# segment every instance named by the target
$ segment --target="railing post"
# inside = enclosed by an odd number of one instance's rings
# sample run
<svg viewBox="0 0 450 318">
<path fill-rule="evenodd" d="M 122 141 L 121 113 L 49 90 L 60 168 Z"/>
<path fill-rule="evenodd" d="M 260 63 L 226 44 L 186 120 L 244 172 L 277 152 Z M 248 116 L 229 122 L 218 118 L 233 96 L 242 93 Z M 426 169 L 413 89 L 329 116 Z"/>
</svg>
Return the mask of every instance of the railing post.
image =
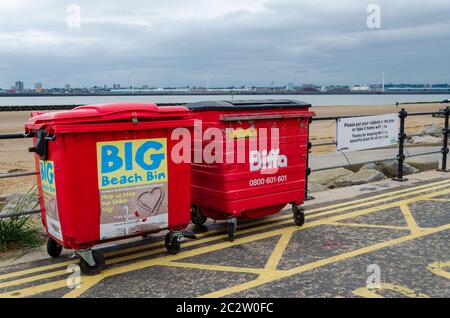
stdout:
<svg viewBox="0 0 450 318">
<path fill-rule="evenodd" d="M 396 178 L 394 178 L 395 181 L 404 182 L 408 180 L 409 179 L 404 178 L 404 162 L 406 158 L 404 152 L 404 145 L 407 135 L 406 137 L 405 128 L 405 121 L 408 115 L 407 110 L 403 109 L 399 112 L 400 122 L 399 144 L 399 152 L 397 157 L 398 163 L 398 173 Z"/>
<path fill-rule="evenodd" d="M 309 166 L 309 162 L 310 152 L 312 148 L 312 144 L 309 139 L 310 137 L 310 126 L 313 120 L 312 117 L 309 117 L 308 127 L 307 132 L 307 151 L 306 166 L 305 185 L 305 191 L 304 198 L 305 196 L 305 201 L 313 200 L 316 198 L 314 197 L 309 195 L 308 184 L 309 176 L 312 172 L 310 167 Z"/>
<path fill-rule="evenodd" d="M 442 167 L 441 171 L 446 172 L 448 172 L 447 167 L 447 157 L 449 153 L 448 142 L 449 135 L 450 131 L 449 127 L 450 107 L 448 107 L 444 110 L 445 120 L 445 127 L 443 130 L 443 136 L 444 136 L 442 152 L 443 157 L 442 158 Z"/>
</svg>

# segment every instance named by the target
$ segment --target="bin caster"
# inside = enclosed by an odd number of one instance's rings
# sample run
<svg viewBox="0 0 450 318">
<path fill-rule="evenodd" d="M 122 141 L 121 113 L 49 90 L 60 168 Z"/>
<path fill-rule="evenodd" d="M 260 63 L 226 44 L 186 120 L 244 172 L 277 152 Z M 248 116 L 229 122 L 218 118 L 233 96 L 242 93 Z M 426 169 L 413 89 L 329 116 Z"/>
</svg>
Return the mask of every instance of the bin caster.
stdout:
<svg viewBox="0 0 450 318">
<path fill-rule="evenodd" d="M 293 205 L 292 207 L 294 220 L 295 224 L 300 227 L 304 225 L 305 221 L 305 217 L 304 208 L 301 206 L 297 205 Z"/>
<path fill-rule="evenodd" d="M 80 250 L 76 252 L 80 257 L 80 264 L 81 272 L 87 276 L 91 276 L 99 274 L 103 270 L 105 266 L 105 260 L 103 254 L 98 251 L 89 249 L 87 250 Z"/>
<path fill-rule="evenodd" d="M 58 258 L 60 255 L 62 251 L 62 246 L 57 243 L 56 241 L 49 237 L 47 241 L 47 251 L 49 256 L 53 258 Z"/>
<path fill-rule="evenodd" d="M 168 252 L 173 255 L 178 254 L 180 251 L 181 242 L 183 238 L 183 237 L 182 233 L 178 232 L 170 232 L 166 234 L 165 239 L 165 246 Z"/>
<path fill-rule="evenodd" d="M 233 242 L 235 239 L 237 228 L 237 219 L 235 218 L 231 218 L 227 220 L 227 227 L 228 237 L 230 242 Z"/>
<path fill-rule="evenodd" d="M 191 221 L 193 224 L 201 226 L 202 225 L 207 221 L 207 217 L 203 215 L 202 214 L 199 208 L 195 206 L 192 206 L 191 209 Z"/>
</svg>

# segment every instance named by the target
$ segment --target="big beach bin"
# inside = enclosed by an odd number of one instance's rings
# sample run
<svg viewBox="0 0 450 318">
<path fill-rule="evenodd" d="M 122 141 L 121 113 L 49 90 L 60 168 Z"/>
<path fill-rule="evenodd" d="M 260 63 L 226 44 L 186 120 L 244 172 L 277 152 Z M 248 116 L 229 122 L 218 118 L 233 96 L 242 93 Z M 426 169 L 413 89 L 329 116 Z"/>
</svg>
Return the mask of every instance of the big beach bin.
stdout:
<svg viewBox="0 0 450 318">
<path fill-rule="evenodd" d="M 194 224 L 201 225 L 209 218 L 216 220 L 226 220 L 229 240 L 234 241 L 238 219 L 255 219 L 279 213 L 287 204 L 291 204 L 296 225 L 303 226 L 305 219 L 302 205 L 304 200 L 307 165 L 308 137 L 310 119 L 315 113 L 308 111 L 311 105 L 302 102 L 287 100 L 265 100 L 263 101 L 230 101 L 193 103 L 185 105 L 193 112 L 193 116 L 200 124 L 195 124 L 194 130 L 201 130 L 201 133 L 194 134 L 192 172 L 192 203 L 191 220 Z M 205 158 L 211 152 L 215 156 L 214 145 L 223 150 L 223 159 L 218 161 L 218 155 L 212 160 Z M 211 129 L 222 132 L 223 138 L 211 137 Z M 265 145 L 264 137 L 267 141 Z"/>
<path fill-rule="evenodd" d="M 25 124 L 26 133 L 34 135 L 34 146 L 29 150 L 35 154 L 42 219 L 49 236 L 47 249 L 50 256 L 58 258 L 63 247 L 76 250 L 80 258 L 81 271 L 88 275 L 95 275 L 103 269 L 105 262 L 101 253 L 91 248 L 98 244 L 121 239 L 141 236 L 169 229 L 165 242 L 168 251 L 174 254 L 179 251 L 182 232 L 190 222 L 190 192 L 185 190 L 190 188 L 191 170 L 189 162 L 174 163 L 171 159 L 171 151 L 176 141 L 171 140 L 171 132 L 178 127 L 192 128 L 192 120 L 188 118 L 189 110 L 183 106 L 160 107 L 154 104 L 129 103 L 82 106 L 69 111 L 35 114 Z"/>
</svg>

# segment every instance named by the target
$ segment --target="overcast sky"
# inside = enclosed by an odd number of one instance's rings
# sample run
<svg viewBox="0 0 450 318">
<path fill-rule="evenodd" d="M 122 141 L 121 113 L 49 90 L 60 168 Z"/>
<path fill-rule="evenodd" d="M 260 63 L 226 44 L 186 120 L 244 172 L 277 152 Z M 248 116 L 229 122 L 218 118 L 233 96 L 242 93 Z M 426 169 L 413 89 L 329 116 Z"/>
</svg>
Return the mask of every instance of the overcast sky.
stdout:
<svg viewBox="0 0 450 318">
<path fill-rule="evenodd" d="M 380 83 L 382 71 L 386 73 L 386 82 L 450 82 L 450 1 L 446 0 L 249 0 L 110 0 L 106 1 L 22 0 L 0 0 L 0 87 L 9 89 L 15 80 L 24 80 L 26 87 L 32 87 L 35 82 L 42 82 L 45 87 L 62 87 L 66 82 L 76 87 L 108 84 L 166 86 L 205 85 L 207 73 L 212 86 L 237 85 L 269 85 L 273 81 L 278 85 L 311 83 L 322 84 L 347 84 Z M 381 5 L 381 29 L 370 29 L 367 25 L 367 7 L 373 3 Z M 76 9 L 79 5 L 81 19 L 78 25 Z"/>
</svg>

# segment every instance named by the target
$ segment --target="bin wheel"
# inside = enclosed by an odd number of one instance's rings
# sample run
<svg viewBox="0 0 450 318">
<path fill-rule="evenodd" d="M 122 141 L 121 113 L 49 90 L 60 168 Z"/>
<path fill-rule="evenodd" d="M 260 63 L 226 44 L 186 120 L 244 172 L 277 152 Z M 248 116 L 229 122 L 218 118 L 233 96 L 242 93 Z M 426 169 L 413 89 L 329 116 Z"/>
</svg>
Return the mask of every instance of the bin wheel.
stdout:
<svg viewBox="0 0 450 318">
<path fill-rule="evenodd" d="M 47 243 L 47 251 L 49 256 L 53 258 L 58 258 L 60 255 L 62 251 L 62 246 L 57 243 L 56 241 L 51 238 L 48 238 Z"/>
<path fill-rule="evenodd" d="M 203 215 L 198 207 L 192 207 L 191 210 L 191 221 L 193 224 L 201 226 L 202 225 L 207 221 L 207 217 Z"/>
<path fill-rule="evenodd" d="M 236 224 L 233 222 L 229 222 L 228 224 L 227 222 L 227 227 L 228 237 L 230 242 L 234 242 L 236 234 Z"/>
<path fill-rule="evenodd" d="M 82 257 L 80 260 L 80 264 L 81 272 L 86 275 L 89 276 L 93 276 L 98 274 L 104 269 L 105 265 L 105 259 L 102 253 L 98 251 L 94 250 L 92 252 L 92 256 L 95 262 L 94 266 L 89 265 Z"/>
<path fill-rule="evenodd" d="M 303 207 L 295 205 L 293 205 L 293 211 L 294 221 L 296 225 L 300 227 L 304 225 L 305 221 L 305 215 Z"/>
<path fill-rule="evenodd" d="M 179 253 L 180 251 L 181 244 L 179 240 L 175 237 L 171 239 L 171 233 L 167 233 L 165 237 L 165 246 L 170 255 L 174 255 Z"/>
</svg>

